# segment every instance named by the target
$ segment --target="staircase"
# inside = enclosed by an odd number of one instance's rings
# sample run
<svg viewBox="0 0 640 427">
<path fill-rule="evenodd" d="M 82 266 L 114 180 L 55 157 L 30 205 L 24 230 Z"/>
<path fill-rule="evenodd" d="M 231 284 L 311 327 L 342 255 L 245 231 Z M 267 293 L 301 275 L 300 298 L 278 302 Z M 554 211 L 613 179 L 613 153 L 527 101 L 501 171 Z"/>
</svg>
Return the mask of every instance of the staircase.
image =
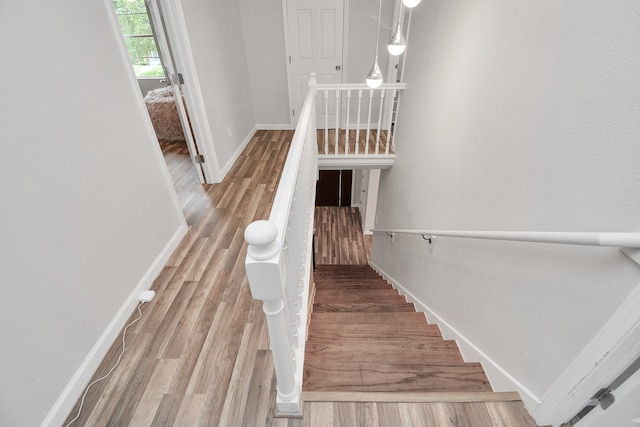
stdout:
<svg viewBox="0 0 640 427">
<path fill-rule="evenodd" d="M 319 265 L 314 273 L 316 290 L 306 346 L 303 389 L 306 392 L 383 392 L 424 393 L 463 392 L 472 393 L 493 391 L 480 363 L 465 363 L 455 341 L 443 339 L 437 325 L 427 324 L 424 314 L 416 312 L 413 304 L 409 303 L 368 265 Z"/>
</svg>

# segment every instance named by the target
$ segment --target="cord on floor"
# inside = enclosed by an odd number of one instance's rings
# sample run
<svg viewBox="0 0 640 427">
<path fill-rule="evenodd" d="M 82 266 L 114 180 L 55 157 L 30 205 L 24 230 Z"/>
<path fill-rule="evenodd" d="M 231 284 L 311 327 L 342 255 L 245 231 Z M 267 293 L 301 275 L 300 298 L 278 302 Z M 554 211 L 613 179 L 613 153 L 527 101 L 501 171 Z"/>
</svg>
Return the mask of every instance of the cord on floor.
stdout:
<svg viewBox="0 0 640 427">
<path fill-rule="evenodd" d="M 128 328 L 137 322 L 142 318 L 141 306 L 146 303 L 143 300 L 137 307 L 139 315 L 136 319 L 129 323 L 124 329 L 122 337 L 122 349 L 120 354 L 114 366 L 110 369 L 108 373 L 102 377 L 94 381 L 86 387 L 85 391 L 81 399 L 79 408 L 77 414 L 65 427 L 68 427 L 76 421 L 80 416 L 84 403 L 87 394 L 90 388 L 97 383 L 105 379 L 111 375 L 111 374 L 119 364 L 126 349 L 126 344 L 125 339 Z"/>
</svg>

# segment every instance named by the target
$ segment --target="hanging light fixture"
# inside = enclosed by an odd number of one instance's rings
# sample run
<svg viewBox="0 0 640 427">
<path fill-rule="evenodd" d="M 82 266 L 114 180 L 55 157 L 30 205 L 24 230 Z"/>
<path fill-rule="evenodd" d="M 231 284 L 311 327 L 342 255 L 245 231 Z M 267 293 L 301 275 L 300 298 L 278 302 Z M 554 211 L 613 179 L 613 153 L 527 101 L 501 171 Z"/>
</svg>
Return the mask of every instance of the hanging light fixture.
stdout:
<svg viewBox="0 0 640 427">
<path fill-rule="evenodd" d="M 420 3 L 421 0 L 402 0 L 402 4 L 408 8 L 412 8 L 416 6 Z"/>
<path fill-rule="evenodd" d="M 387 47 L 389 53 L 393 56 L 399 56 L 405 51 L 406 47 L 406 41 L 402 33 L 402 3 L 400 7 L 400 12 L 397 26 L 389 42 Z"/>
<path fill-rule="evenodd" d="M 376 88 L 380 86 L 383 82 L 383 75 L 379 66 L 378 61 L 379 42 L 382 4 L 382 0 L 379 0 L 380 4 L 379 6 L 378 25 L 376 44 L 376 54 L 374 63 L 366 78 L 367 85 L 371 88 Z"/>
</svg>

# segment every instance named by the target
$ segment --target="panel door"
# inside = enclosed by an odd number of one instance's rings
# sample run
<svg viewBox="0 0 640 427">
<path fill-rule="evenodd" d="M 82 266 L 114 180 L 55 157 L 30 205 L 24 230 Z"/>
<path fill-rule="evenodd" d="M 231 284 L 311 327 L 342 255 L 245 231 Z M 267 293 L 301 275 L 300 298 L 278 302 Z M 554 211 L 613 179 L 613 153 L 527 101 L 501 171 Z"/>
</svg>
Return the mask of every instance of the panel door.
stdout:
<svg viewBox="0 0 640 427">
<path fill-rule="evenodd" d="M 298 117 L 308 90 L 308 84 L 310 73 L 315 72 L 318 83 L 342 83 L 343 50 L 344 0 L 287 0 L 287 16 L 289 47 L 288 57 L 290 102 L 290 111 L 292 124 L 297 123 Z M 325 120 L 329 120 L 330 126 L 335 126 L 336 114 L 335 98 L 327 103 L 327 110 L 321 96 L 318 96 L 316 108 L 318 127 L 324 127 Z"/>
</svg>

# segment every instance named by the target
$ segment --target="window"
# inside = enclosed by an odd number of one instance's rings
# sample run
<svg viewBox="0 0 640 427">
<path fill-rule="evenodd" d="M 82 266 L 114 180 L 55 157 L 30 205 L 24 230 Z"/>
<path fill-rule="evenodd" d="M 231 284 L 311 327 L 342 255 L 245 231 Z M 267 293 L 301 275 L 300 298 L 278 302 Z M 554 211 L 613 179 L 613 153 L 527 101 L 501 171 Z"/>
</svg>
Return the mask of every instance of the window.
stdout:
<svg viewBox="0 0 640 427">
<path fill-rule="evenodd" d="M 161 62 L 149 17 L 144 0 L 114 0 L 115 9 L 135 73 L 138 78 L 151 77 L 164 77 L 163 67 Z"/>
</svg>

